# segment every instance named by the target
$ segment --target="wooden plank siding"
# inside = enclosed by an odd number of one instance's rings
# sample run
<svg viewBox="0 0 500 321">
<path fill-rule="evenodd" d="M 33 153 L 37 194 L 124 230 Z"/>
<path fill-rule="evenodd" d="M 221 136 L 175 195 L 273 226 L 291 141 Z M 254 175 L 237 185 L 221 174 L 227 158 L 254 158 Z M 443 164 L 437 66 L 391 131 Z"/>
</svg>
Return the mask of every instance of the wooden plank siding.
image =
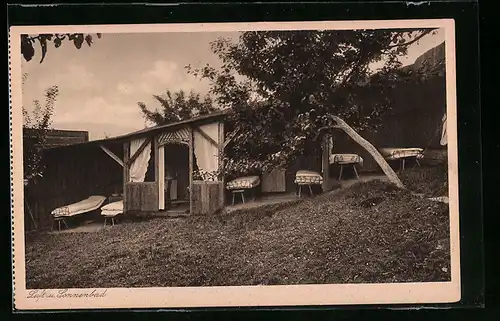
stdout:
<svg viewBox="0 0 500 321">
<path fill-rule="evenodd" d="M 58 147 L 84 143 L 89 141 L 89 133 L 86 131 L 60 130 L 48 130 L 46 137 L 46 141 L 44 145 L 46 149 Z M 25 129 L 23 134 L 24 138 L 28 139 L 36 137 L 36 129 Z"/>
<path fill-rule="evenodd" d="M 262 192 L 269 193 L 269 192 L 273 193 L 278 192 L 286 192 L 286 171 L 282 169 L 275 169 L 270 172 L 266 172 L 262 174 Z"/>
<path fill-rule="evenodd" d="M 224 162 L 225 154 L 225 131 L 224 122 L 219 122 L 219 133 L 218 137 L 219 149 L 219 169 L 222 170 L 225 168 L 225 160 Z M 222 187 L 220 190 L 220 204 L 225 205 L 225 195 L 226 195 L 224 187 L 225 187 L 225 176 L 221 170 L 221 175 L 220 173 L 219 179 L 222 185 Z"/>
<path fill-rule="evenodd" d="M 129 163 L 130 155 L 130 142 L 127 142 L 123 143 L 123 164 L 124 162 L 122 179 L 123 189 L 123 199 L 124 209 L 124 213 L 125 215 L 127 211 L 127 207 L 126 205 L 129 201 L 126 191 L 126 187 L 130 180 L 130 167 Z"/>
<path fill-rule="evenodd" d="M 220 194 L 224 187 L 223 183 L 219 181 L 193 181 L 192 213 L 194 215 L 209 215 L 215 213 L 219 210 L 224 206 L 220 201 Z"/>
<path fill-rule="evenodd" d="M 153 212 L 158 211 L 159 204 L 158 203 L 158 184 L 155 182 L 131 182 L 126 184 L 125 196 L 127 200 L 125 204 L 125 210 L 128 212 Z"/>
<path fill-rule="evenodd" d="M 110 196 L 114 193 L 122 193 L 122 167 L 118 164 L 96 145 L 92 146 L 85 146 L 46 150 L 42 161 L 46 166 L 42 177 L 34 184 L 25 187 L 25 196 L 28 204 L 31 209 L 38 228 L 43 229 L 51 228 L 52 222 L 51 211 L 58 207 L 74 203 L 93 195 Z M 32 221 L 27 209 L 25 209 L 25 219 L 26 231 L 34 228 Z M 109 149 L 121 157 L 123 155 L 112 145 Z"/>
<path fill-rule="evenodd" d="M 395 88 L 392 93 L 394 101 L 393 113 L 383 117 L 380 129 L 359 132 L 359 134 L 372 143 L 377 148 L 402 148 L 415 147 L 441 150 L 446 148 L 439 144 L 440 138 L 440 132 L 436 135 L 440 128 L 442 118 L 446 108 L 446 86 L 444 77 L 435 77 L 418 86 L 403 84 Z M 364 158 L 364 165 L 361 171 L 378 171 L 379 167 L 372 156 L 340 130 L 336 130 L 334 136 L 334 153 L 355 153 Z M 338 166 L 333 166 L 333 171 L 338 172 Z"/>
</svg>

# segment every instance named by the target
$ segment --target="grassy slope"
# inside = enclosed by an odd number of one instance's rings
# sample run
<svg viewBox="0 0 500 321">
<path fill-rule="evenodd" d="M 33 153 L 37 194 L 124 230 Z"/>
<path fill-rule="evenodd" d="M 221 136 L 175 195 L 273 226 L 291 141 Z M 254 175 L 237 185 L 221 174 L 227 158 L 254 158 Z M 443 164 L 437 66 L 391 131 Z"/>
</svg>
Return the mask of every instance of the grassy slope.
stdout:
<svg viewBox="0 0 500 321">
<path fill-rule="evenodd" d="M 34 236 L 26 241 L 27 284 L 28 288 L 166 286 L 241 285 L 267 284 L 446 281 L 450 279 L 448 206 L 419 198 L 379 181 L 355 185 L 345 190 L 327 193 L 282 209 L 272 206 L 256 211 L 239 212 L 228 216 L 220 215 L 212 218 L 194 217 L 182 220 L 156 219 L 138 223 L 126 223 L 95 233 L 76 233 Z"/>
<path fill-rule="evenodd" d="M 440 164 L 440 165 L 429 167 L 419 167 L 409 168 L 399 174 L 401 180 L 406 187 L 414 192 L 423 194 L 428 197 L 433 197 L 448 196 L 448 176 L 446 164 Z"/>
</svg>

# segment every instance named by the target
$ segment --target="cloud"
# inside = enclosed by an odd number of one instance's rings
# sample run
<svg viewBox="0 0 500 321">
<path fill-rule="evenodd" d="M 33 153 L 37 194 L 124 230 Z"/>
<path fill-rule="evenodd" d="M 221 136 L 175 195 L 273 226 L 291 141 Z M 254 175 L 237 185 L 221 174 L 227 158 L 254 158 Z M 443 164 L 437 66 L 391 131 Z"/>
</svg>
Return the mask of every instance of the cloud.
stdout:
<svg viewBox="0 0 500 321">
<path fill-rule="evenodd" d="M 139 109 L 134 102 L 122 104 L 100 96 L 98 97 L 94 97 L 81 101 L 78 106 L 74 106 L 71 110 L 66 109 L 62 112 L 57 112 L 61 109 L 56 108 L 53 118 L 54 123 L 91 123 L 105 125 L 111 125 L 119 123 L 121 126 L 135 128 L 141 128 L 143 124 L 142 117 Z M 64 105 L 69 103 L 74 104 L 78 104 L 74 99 L 66 103 L 63 101 L 59 101 L 57 105 Z"/>
<path fill-rule="evenodd" d="M 117 84 L 115 89 L 116 89 L 118 95 L 144 97 L 150 97 L 156 94 L 161 94 L 167 90 L 174 91 L 184 90 L 185 91 L 194 91 L 204 93 L 208 93 L 208 83 L 205 81 L 200 81 L 193 76 L 188 74 L 183 68 L 179 68 L 178 64 L 172 61 L 166 61 L 160 60 L 154 62 L 151 67 L 132 80 L 122 81 Z"/>
<path fill-rule="evenodd" d="M 38 80 L 38 88 L 44 89 L 53 85 L 58 85 L 61 89 L 74 91 L 75 90 L 79 90 L 93 88 L 97 87 L 101 85 L 99 78 L 95 76 L 95 74 L 89 71 L 85 66 L 76 64 L 68 64 L 66 68 L 61 72 L 42 77 Z"/>
<path fill-rule="evenodd" d="M 178 78 L 180 73 L 178 69 L 178 64 L 172 61 L 160 61 L 155 61 L 153 68 L 147 71 L 143 76 L 145 78 L 152 78 L 155 80 L 166 83 L 170 82 L 176 78 Z M 180 72 L 185 73 L 184 70 Z"/>
<path fill-rule="evenodd" d="M 125 82 L 119 82 L 116 87 L 116 91 L 117 90 L 119 94 L 128 95 L 133 94 L 135 91 L 135 87 L 130 84 L 131 83 Z"/>
</svg>

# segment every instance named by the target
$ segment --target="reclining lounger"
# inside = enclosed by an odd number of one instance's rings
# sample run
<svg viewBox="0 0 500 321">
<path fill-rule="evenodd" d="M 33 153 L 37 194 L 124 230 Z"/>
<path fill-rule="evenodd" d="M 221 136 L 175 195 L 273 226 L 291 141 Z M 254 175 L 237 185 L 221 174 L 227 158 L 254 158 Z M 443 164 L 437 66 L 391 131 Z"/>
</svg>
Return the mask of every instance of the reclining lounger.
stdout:
<svg viewBox="0 0 500 321">
<path fill-rule="evenodd" d="M 301 196 L 302 186 L 308 186 L 309 188 L 310 194 L 313 195 L 312 187 L 310 186 L 315 185 L 321 185 L 323 182 L 323 177 L 319 173 L 312 171 L 304 170 L 300 170 L 296 172 L 295 182 L 298 186 L 299 187 L 298 194 L 299 199 Z"/>
<path fill-rule="evenodd" d="M 424 150 L 421 148 L 381 148 L 379 151 L 386 160 L 401 160 L 401 170 L 404 170 L 405 164 L 405 160 L 409 158 L 415 158 L 417 165 L 420 166 L 419 159 L 421 159 L 425 156 L 423 154 Z"/>
<path fill-rule="evenodd" d="M 242 202 L 245 203 L 244 191 L 253 189 L 260 185 L 260 180 L 259 176 L 247 176 L 243 177 L 237 178 L 228 182 L 226 186 L 226 189 L 232 192 L 233 197 L 232 198 L 232 203 L 234 206 L 235 200 L 235 196 L 237 193 L 241 195 Z"/>
<path fill-rule="evenodd" d="M 54 209 L 51 213 L 53 216 L 55 221 L 58 222 L 58 229 L 61 230 L 61 220 L 65 226 L 68 227 L 65 221 L 65 218 L 70 217 L 89 212 L 99 209 L 106 199 L 106 197 L 97 195 L 93 195 L 81 201 L 71 204 Z"/>
</svg>

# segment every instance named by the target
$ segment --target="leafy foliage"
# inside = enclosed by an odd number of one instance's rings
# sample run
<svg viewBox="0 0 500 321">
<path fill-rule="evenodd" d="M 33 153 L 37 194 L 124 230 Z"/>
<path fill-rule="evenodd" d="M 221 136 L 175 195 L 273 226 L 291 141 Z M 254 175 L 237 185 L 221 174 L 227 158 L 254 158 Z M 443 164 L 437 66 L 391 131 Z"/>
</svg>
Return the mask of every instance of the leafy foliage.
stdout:
<svg viewBox="0 0 500 321">
<path fill-rule="evenodd" d="M 400 82 L 411 78 L 410 72 L 402 69 L 398 58 L 406 53 L 408 47 L 433 30 L 339 30 L 335 31 L 275 31 L 243 32 L 236 44 L 222 37 L 211 44 L 213 52 L 222 60 L 222 66 L 219 70 L 208 65 L 197 70 L 187 66 L 188 72 L 211 81 L 211 92 L 216 98 L 216 103 L 230 111 L 230 122 L 229 131 L 233 141 L 226 151 L 228 157 L 225 170 L 231 172 L 247 172 L 256 167 L 264 170 L 270 167 L 285 166 L 302 155 L 309 154 L 320 147 L 319 142 L 312 142 L 319 128 L 331 124 L 328 115 L 337 115 L 356 129 L 375 129 L 380 126 L 382 116 L 391 112 L 390 91 Z M 380 64 L 376 71 L 372 67 L 374 63 Z"/>
<path fill-rule="evenodd" d="M 47 53 L 48 46 L 51 41 L 53 43 L 55 48 L 59 48 L 62 44 L 64 40 L 71 41 L 77 49 L 80 49 L 85 42 L 89 46 L 91 46 L 93 42 L 93 37 L 91 34 L 75 33 L 69 33 L 65 34 L 57 34 L 21 35 L 21 52 L 23 56 L 26 61 L 31 61 L 35 54 L 35 42 L 39 44 L 41 52 L 41 58 L 40 63 L 42 63 Z M 97 37 L 101 38 L 101 34 L 97 32 Z"/>
<path fill-rule="evenodd" d="M 164 95 L 152 95 L 161 106 L 152 111 L 148 108 L 144 102 L 138 102 L 138 105 L 146 121 L 150 122 L 156 125 L 161 125 L 186 120 L 194 117 L 211 113 L 217 110 L 213 103 L 212 99 L 208 96 L 201 98 L 200 94 L 190 91 L 187 95 L 185 91 L 172 92 L 168 90 Z"/>
<path fill-rule="evenodd" d="M 44 145 L 46 141 L 47 135 L 51 128 L 51 118 L 53 114 L 55 104 L 59 91 L 58 86 L 52 86 L 45 91 L 45 102 L 43 106 L 38 100 L 33 101 L 33 109 L 30 113 L 23 105 L 22 109 L 23 115 L 23 152 L 24 178 L 28 183 L 43 175 L 44 166 L 42 160 Z M 23 83 L 27 76 L 23 74 Z"/>
</svg>

